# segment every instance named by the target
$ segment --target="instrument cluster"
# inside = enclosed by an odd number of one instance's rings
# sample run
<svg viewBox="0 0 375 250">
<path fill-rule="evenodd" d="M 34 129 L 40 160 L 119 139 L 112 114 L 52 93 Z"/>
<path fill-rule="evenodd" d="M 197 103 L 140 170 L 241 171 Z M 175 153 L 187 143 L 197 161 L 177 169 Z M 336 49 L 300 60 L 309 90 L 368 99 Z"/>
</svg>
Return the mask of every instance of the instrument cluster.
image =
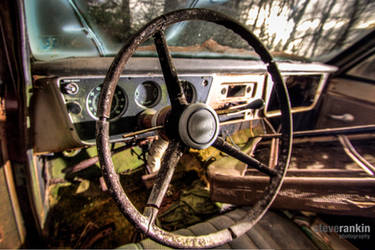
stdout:
<svg viewBox="0 0 375 250">
<path fill-rule="evenodd" d="M 132 76 L 122 76 L 117 85 L 112 102 L 110 117 L 111 125 L 111 134 L 122 134 L 132 130 L 137 126 L 136 121 L 136 117 L 146 109 L 153 109 L 157 111 L 170 104 L 169 98 L 163 76 L 140 76 L 134 75 Z M 85 141 L 95 138 L 95 120 L 97 120 L 97 106 L 104 77 L 102 76 L 83 76 L 79 77 L 71 77 L 59 78 L 57 83 L 68 112 L 69 117 L 72 123 L 75 127 L 81 139 Z M 179 77 L 182 82 L 186 97 L 188 102 L 205 102 L 212 84 L 212 76 L 205 76 L 183 75 Z"/>
<path fill-rule="evenodd" d="M 280 114 L 273 104 L 275 96 L 271 93 L 273 88 L 272 81 L 263 74 L 238 75 L 228 74 L 209 74 L 205 75 L 179 75 L 188 103 L 198 102 L 205 103 L 218 110 L 245 106 L 251 100 L 262 99 L 266 102 L 265 115 L 270 117 Z M 121 77 L 117 85 L 112 102 L 110 117 L 110 134 L 112 140 L 120 140 L 122 135 L 129 133 L 138 129 L 138 119 L 140 114 L 146 110 L 153 110 L 157 112 L 170 104 L 167 88 L 162 75 L 132 75 Z M 97 117 L 97 106 L 103 82 L 105 76 L 83 76 L 79 77 L 62 77 L 57 79 L 57 85 L 67 111 L 68 118 L 78 134 L 80 141 L 87 144 L 93 143 L 95 138 L 95 129 Z M 316 103 L 325 81 L 321 74 L 284 75 L 288 86 L 293 112 L 300 112 L 312 109 Z M 258 112 L 246 111 L 237 113 L 246 120 L 258 118 Z"/>
</svg>

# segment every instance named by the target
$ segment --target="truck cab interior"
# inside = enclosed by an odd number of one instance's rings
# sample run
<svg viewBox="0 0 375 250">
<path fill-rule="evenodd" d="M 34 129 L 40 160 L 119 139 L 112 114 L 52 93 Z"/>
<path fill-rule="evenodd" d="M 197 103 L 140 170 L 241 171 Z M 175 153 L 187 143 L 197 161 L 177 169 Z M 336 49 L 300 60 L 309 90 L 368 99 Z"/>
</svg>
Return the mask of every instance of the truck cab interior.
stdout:
<svg viewBox="0 0 375 250">
<path fill-rule="evenodd" d="M 375 108 L 375 2 L 364 0 L 343 1 L 339 0 L 268 1 L 260 0 L 54 0 L 6 0 L 0 2 L 0 118 L 0 178 L 0 248 L 117 248 L 142 249 L 179 248 L 214 248 L 345 249 L 370 248 L 375 236 L 375 158 L 374 154 Z"/>
</svg>

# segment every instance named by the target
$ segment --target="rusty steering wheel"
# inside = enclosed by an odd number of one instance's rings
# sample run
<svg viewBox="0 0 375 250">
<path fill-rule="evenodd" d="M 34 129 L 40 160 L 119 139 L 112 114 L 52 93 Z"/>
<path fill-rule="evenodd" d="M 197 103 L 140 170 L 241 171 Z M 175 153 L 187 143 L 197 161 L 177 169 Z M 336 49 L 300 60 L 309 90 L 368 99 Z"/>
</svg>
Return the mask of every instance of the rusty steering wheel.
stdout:
<svg viewBox="0 0 375 250">
<path fill-rule="evenodd" d="M 98 117 L 96 135 L 97 146 L 100 162 L 106 182 L 113 197 L 123 214 L 139 229 L 153 239 L 163 244 L 177 248 L 209 248 L 218 246 L 228 242 L 242 235 L 255 225 L 268 209 L 275 198 L 281 186 L 290 159 L 292 144 L 292 123 L 289 99 L 286 86 L 283 81 L 275 62 L 268 51 L 252 32 L 236 21 L 220 13 L 205 9 L 186 9 L 172 12 L 161 16 L 151 21 L 132 37 L 126 45 L 119 51 L 107 73 L 102 88 L 98 105 Z M 184 95 L 182 84 L 179 80 L 167 45 L 164 33 L 165 28 L 171 24 L 189 20 L 201 20 L 215 23 L 223 26 L 231 30 L 248 42 L 259 56 L 266 66 L 269 74 L 272 78 L 276 90 L 281 112 L 281 129 L 280 146 L 278 162 L 275 168 L 271 168 L 233 147 L 222 138 L 218 136 L 220 126 L 217 115 L 211 107 L 205 104 L 188 104 Z M 125 65 L 136 49 L 141 43 L 153 36 L 171 103 L 171 110 L 163 121 L 165 132 L 169 140 L 169 145 L 163 158 L 160 170 L 143 213 L 137 210 L 124 192 L 114 168 L 109 147 L 109 121 L 111 105 L 115 88 Z M 270 176 L 270 181 L 264 192 L 264 196 L 249 210 L 247 216 L 237 224 L 211 234 L 198 236 L 184 236 L 165 231 L 157 226 L 154 222 L 172 176 L 183 151 L 189 147 L 200 149 L 212 146 Z"/>
</svg>

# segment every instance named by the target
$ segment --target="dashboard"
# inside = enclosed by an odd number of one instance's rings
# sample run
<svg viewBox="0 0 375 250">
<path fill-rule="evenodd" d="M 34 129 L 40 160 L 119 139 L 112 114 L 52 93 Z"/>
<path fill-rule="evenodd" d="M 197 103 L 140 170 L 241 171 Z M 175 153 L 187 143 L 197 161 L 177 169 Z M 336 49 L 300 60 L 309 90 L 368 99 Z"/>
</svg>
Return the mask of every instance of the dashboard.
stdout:
<svg viewBox="0 0 375 250">
<path fill-rule="evenodd" d="M 121 134 L 133 132 L 138 126 L 137 117 L 144 111 L 150 109 L 156 111 L 170 105 L 166 86 L 162 75 L 152 75 L 148 76 L 142 75 L 129 75 L 121 77 L 116 88 L 112 102 L 110 120 L 111 123 L 110 132 L 113 141 L 117 139 L 121 141 Z M 56 79 L 56 83 L 61 93 L 63 100 L 68 112 L 70 120 L 74 125 L 81 140 L 88 144 L 92 143 L 95 138 L 95 123 L 92 121 L 97 120 L 96 113 L 97 105 L 104 76 L 79 76 L 75 77 L 60 78 Z M 205 102 L 212 83 L 212 76 L 203 76 L 183 75 L 179 77 L 183 84 L 185 94 L 188 102 Z"/>
<path fill-rule="evenodd" d="M 57 152 L 65 149 L 95 144 L 96 109 L 103 80 L 112 58 L 101 58 L 97 60 L 91 59 L 68 59 L 51 62 L 39 62 L 33 64 L 34 85 L 30 105 L 35 152 Z M 262 63 L 255 61 L 205 59 L 180 59 L 176 58 L 175 63 L 188 102 L 194 102 L 207 103 L 216 110 L 241 107 L 256 99 L 261 99 L 265 101 L 265 110 L 245 110 L 231 115 L 221 122 L 229 122 L 233 118 L 240 119 L 244 121 L 279 115 L 273 90 L 273 83 Z M 112 103 L 110 118 L 110 138 L 111 142 L 121 141 L 123 135 L 140 129 L 139 116 L 146 112 L 156 112 L 170 105 L 166 87 L 157 58 L 132 58 L 123 73 L 117 85 Z M 311 110 L 316 104 L 318 100 L 330 73 L 336 70 L 334 67 L 313 63 L 279 62 L 278 66 L 287 84 L 294 113 Z"/>
</svg>

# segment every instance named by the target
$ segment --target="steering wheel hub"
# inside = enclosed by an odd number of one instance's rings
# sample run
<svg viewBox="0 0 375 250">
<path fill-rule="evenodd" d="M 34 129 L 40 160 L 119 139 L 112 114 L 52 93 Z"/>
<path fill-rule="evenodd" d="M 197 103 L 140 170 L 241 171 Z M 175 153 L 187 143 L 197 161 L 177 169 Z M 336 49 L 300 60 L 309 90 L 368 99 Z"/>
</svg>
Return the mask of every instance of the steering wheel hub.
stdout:
<svg viewBox="0 0 375 250">
<path fill-rule="evenodd" d="M 201 103 L 196 103 L 188 106 L 183 112 L 179 120 L 178 129 L 181 140 L 187 145 L 193 148 L 198 149 L 204 149 L 209 147 L 216 139 L 218 135 L 219 129 L 219 120 L 217 115 L 215 111 L 209 106 L 205 104 Z"/>
</svg>

